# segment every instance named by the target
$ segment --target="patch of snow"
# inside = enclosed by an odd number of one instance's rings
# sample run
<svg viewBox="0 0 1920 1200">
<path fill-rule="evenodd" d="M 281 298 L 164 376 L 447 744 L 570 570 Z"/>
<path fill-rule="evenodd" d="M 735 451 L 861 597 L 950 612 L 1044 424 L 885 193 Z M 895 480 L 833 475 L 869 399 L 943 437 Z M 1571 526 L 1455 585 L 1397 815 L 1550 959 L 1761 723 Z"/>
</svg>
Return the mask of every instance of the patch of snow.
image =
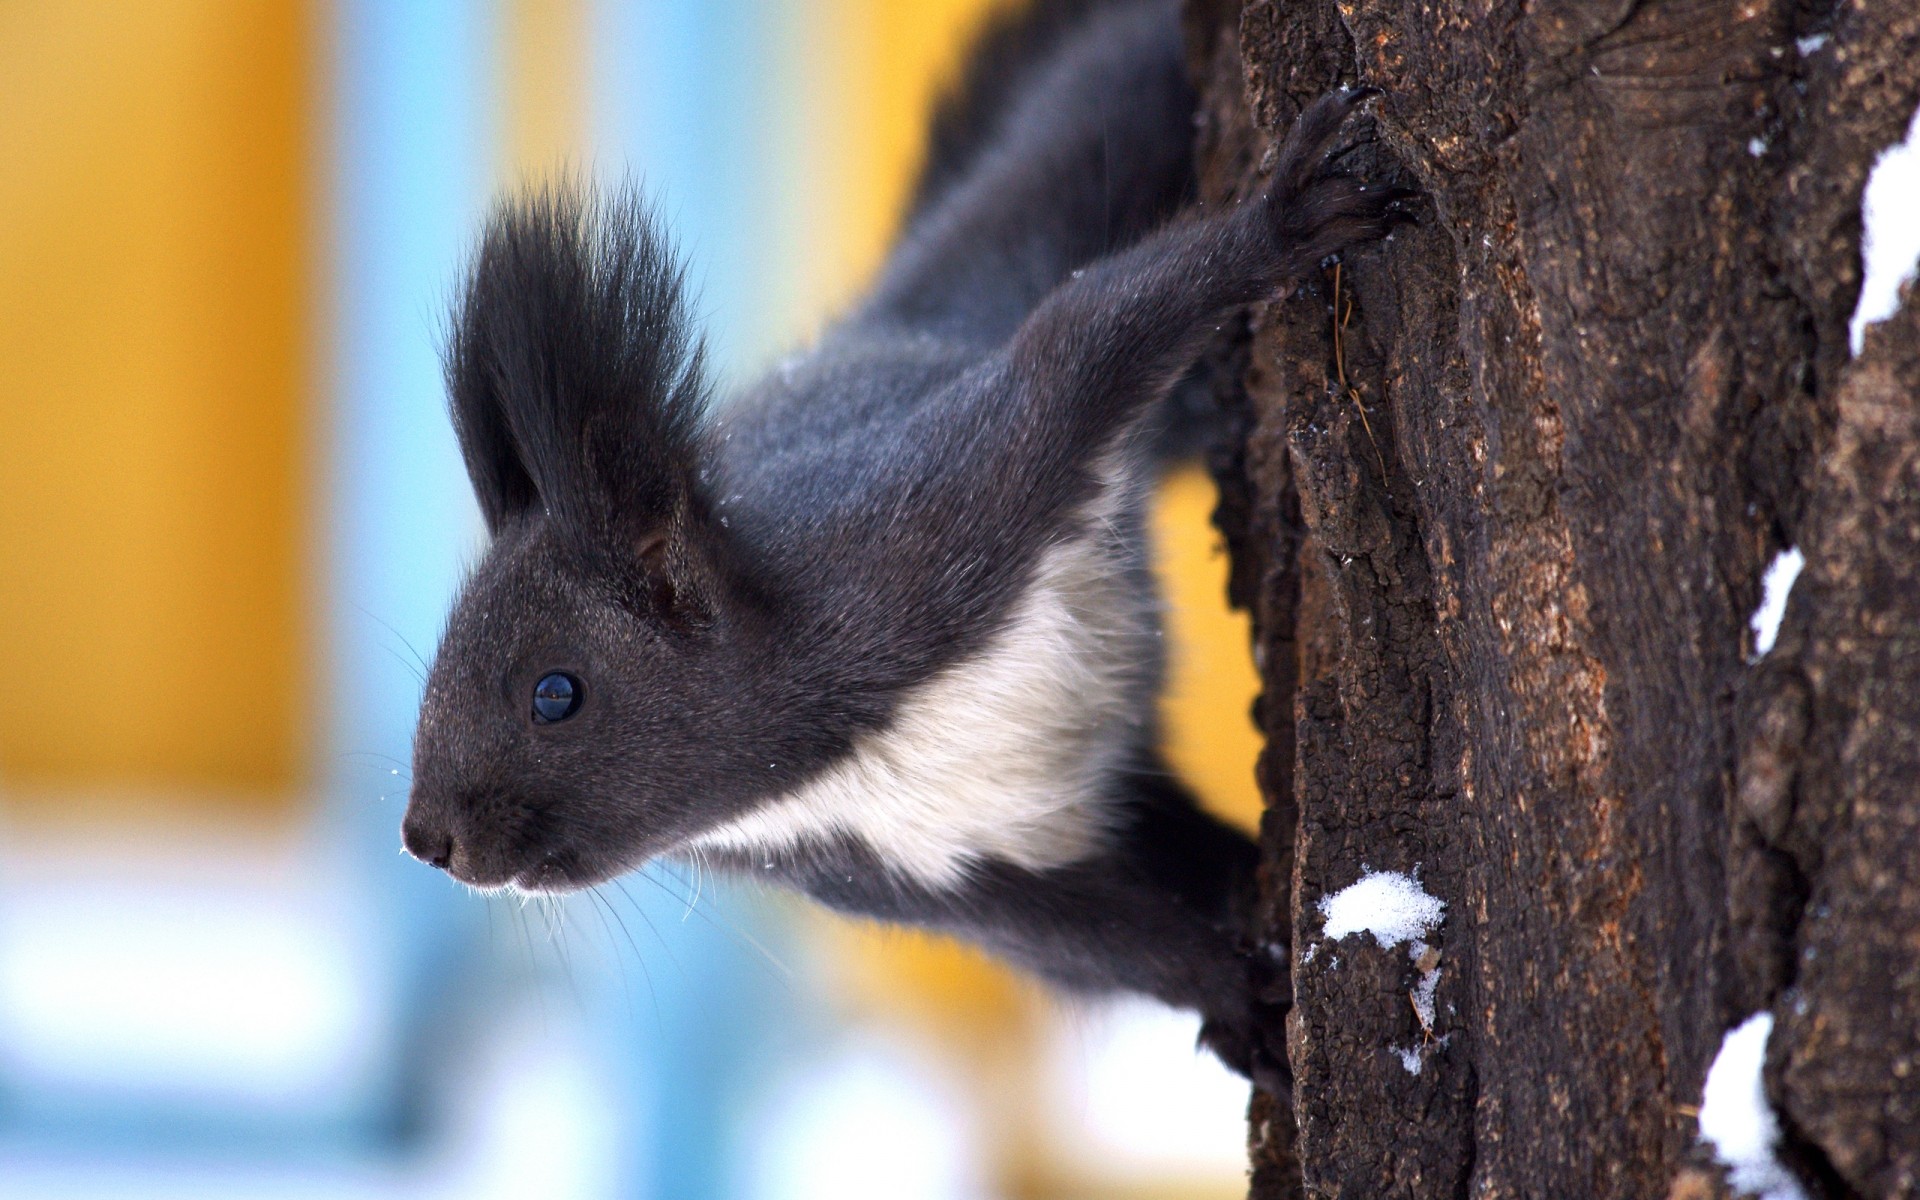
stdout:
<svg viewBox="0 0 1920 1200">
<path fill-rule="evenodd" d="M 1831 39 L 1828 33 L 1820 33 L 1796 39 L 1796 47 L 1801 57 L 1810 56 L 1826 46 Z"/>
<path fill-rule="evenodd" d="M 1774 1155 L 1780 1136 L 1779 1122 L 1766 1097 L 1762 1077 L 1766 1047 L 1773 1025 L 1772 1015 L 1762 1011 L 1727 1033 L 1707 1075 L 1698 1120 L 1700 1136 L 1713 1146 L 1717 1159 L 1728 1168 L 1728 1182 L 1736 1191 L 1765 1200 L 1807 1200 L 1805 1191 Z"/>
<path fill-rule="evenodd" d="M 1750 618 L 1750 625 L 1755 637 L 1754 649 L 1751 661 L 1756 661 L 1770 652 L 1775 643 L 1784 614 L 1789 594 L 1804 566 L 1804 555 L 1796 546 L 1777 553 L 1762 577 L 1763 599 Z"/>
<path fill-rule="evenodd" d="M 1452 1034 L 1440 1037 L 1428 1039 L 1408 1047 L 1394 1046 L 1386 1047 L 1390 1052 L 1398 1058 L 1403 1068 L 1409 1075 L 1418 1076 L 1422 1073 L 1426 1059 L 1442 1050 L 1449 1044 Z"/>
<path fill-rule="evenodd" d="M 1764 156 L 1768 148 L 1768 143 L 1764 138 L 1754 137 L 1749 140 L 1747 147 L 1748 152 L 1751 156 L 1756 158 Z"/>
<path fill-rule="evenodd" d="M 1890 318 L 1899 308 L 1901 287 L 1912 279 L 1920 262 L 1920 110 L 1916 110 L 1904 140 L 1882 151 L 1869 175 L 1862 198 L 1862 251 L 1863 279 L 1856 309 L 1848 325 L 1851 353 L 1857 357 L 1863 349 L 1866 326 Z"/>
<path fill-rule="evenodd" d="M 1402 943 L 1422 939 L 1442 922 L 1446 903 L 1427 893 L 1415 878 L 1403 873 L 1367 871 L 1356 883 L 1320 900 L 1318 907 L 1324 921 L 1325 936 L 1335 941 L 1360 932 L 1370 933 L 1383 950 Z"/>
</svg>

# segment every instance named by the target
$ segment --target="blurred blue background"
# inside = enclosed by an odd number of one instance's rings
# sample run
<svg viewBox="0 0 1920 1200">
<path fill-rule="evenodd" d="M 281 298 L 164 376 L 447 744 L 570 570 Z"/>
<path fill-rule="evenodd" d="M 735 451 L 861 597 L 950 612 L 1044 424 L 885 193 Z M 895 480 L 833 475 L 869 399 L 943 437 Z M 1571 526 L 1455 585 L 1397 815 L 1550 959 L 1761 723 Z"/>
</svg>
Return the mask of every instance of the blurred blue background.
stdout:
<svg viewBox="0 0 1920 1200">
<path fill-rule="evenodd" d="M 485 544 L 444 413 L 437 350 L 447 300 L 482 207 L 496 188 L 561 169 L 641 179 L 689 254 L 722 381 L 745 376 L 814 331 L 878 262 L 916 156 L 925 107 L 985 3 L 510 0 L 46 3 L 0 7 L 0 355 L 0 714 L 0 1196 L 900 1197 L 1233 1196 L 1241 1193 L 1244 1086 L 1192 1051 L 1193 1022 L 1143 1003 L 1061 1004 L 948 943 L 845 923 L 666 864 L 565 903 L 476 896 L 396 853 L 419 680 L 453 589 Z M 1245 627 L 1227 614 L 1198 472 L 1171 481 L 1160 512 L 1179 659 L 1169 714 L 1181 768 L 1238 820 L 1253 814 Z"/>
</svg>

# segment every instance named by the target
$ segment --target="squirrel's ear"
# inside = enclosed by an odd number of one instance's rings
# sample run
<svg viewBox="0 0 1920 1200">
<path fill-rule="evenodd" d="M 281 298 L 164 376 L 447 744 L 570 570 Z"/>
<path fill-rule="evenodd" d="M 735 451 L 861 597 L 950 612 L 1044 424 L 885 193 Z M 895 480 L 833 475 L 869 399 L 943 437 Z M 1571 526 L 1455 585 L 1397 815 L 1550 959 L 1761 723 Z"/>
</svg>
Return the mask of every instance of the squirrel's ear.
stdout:
<svg viewBox="0 0 1920 1200">
<path fill-rule="evenodd" d="M 716 592 L 712 563 L 703 552 L 711 548 L 704 540 L 688 536 L 684 529 L 662 530 L 642 538 L 635 561 L 638 569 L 631 577 L 633 584 L 628 598 L 653 619 L 681 629 L 701 626 L 712 619 L 716 610 Z"/>
<path fill-rule="evenodd" d="M 491 526 L 520 510 L 536 509 L 599 550 L 668 526 L 687 512 L 695 481 L 697 444 L 706 397 L 701 348 L 686 310 L 684 272 L 646 205 L 630 187 L 603 197 L 564 181 L 495 205 L 458 305 L 447 360 L 454 419 L 471 477 Z"/>
<path fill-rule="evenodd" d="M 457 338 L 449 348 L 446 366 L 452 422 L 465 465 L 489 533 L 497 533 L 504 521 L 537 505 L 537 492 L 514 440 L 488 370 L 475 359 L 470 345 Z"/>
</svg>

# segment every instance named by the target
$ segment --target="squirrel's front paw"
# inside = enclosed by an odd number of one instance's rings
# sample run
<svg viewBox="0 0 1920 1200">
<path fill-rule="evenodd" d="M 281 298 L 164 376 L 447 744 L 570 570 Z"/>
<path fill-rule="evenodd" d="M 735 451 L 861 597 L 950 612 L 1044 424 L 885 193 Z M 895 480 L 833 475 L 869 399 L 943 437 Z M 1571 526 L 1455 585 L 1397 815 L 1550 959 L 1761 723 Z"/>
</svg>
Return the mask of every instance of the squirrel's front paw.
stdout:
<svg viewBox="0 0 1920 1200">
<path fill-rule="evenodd" d="M 1283 1035 L 1285 1006 L 1256 1005 L 1250 1020 L 1230 1020 L 1210 1018 L 1203 1022 L 1198 1041 L 1231 1069 L 1247 1078 L 1263 1090 L 1282 1098 L 1291 1096 L 1291 1071 L 1286 1059 Z"/>
<path fill-rule="evenodd" d="M 1278 153 L 1275 168 L 1261 199 L 1279 250 L 1286 256 L 1290 274 L 1303 274 L 1326 257 L 1348 247 L 1380 238 L 1398 225 L 1416 220 L 1408 206 L 1419 194 L 1415 189 L 1366 183 L 1355 177 L 1326 170 L 1330 144 L 1353 112 L 1368 98 L 1380 94 L 1378 89 L 1364 87 L 1322 96 L 1300 115 Z"/>
<path fill-rule="evenodd" d="M 1240 1002 L 1226 1009 L 1207 1011 L 1199 1035 L 1199 1044 L 1212 1051 L 1225 1065 L 1251 1080 L 1258 1087 L 1284 1099 L 1291 1093 L 1291 1073 L 1286 1056 L 1285 1022 L 1290 1003 L 1290 988 L 1286 985 L 1284 970 L 1256 954 L 1247 959 L 1248 977 Z"/>
</svg>

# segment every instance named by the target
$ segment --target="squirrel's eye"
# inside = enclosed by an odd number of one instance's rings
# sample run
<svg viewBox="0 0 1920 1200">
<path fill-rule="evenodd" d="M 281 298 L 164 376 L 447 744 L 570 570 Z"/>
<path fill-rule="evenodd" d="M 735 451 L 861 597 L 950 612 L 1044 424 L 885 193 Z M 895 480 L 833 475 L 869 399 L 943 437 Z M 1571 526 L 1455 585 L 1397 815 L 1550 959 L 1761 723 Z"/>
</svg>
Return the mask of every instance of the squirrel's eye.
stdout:
<svg viewBox="0 0 1920 1200">
<path fill-rule="evenodd" d="M 554 672 L 540 679 L 534 688 L 533 709 L 535 720 L 542 722 L 557 722 L 568 718 L 578 710 L 582 699 L 582 689 L 578 680 L 569 674 Z"/>
</svg>

